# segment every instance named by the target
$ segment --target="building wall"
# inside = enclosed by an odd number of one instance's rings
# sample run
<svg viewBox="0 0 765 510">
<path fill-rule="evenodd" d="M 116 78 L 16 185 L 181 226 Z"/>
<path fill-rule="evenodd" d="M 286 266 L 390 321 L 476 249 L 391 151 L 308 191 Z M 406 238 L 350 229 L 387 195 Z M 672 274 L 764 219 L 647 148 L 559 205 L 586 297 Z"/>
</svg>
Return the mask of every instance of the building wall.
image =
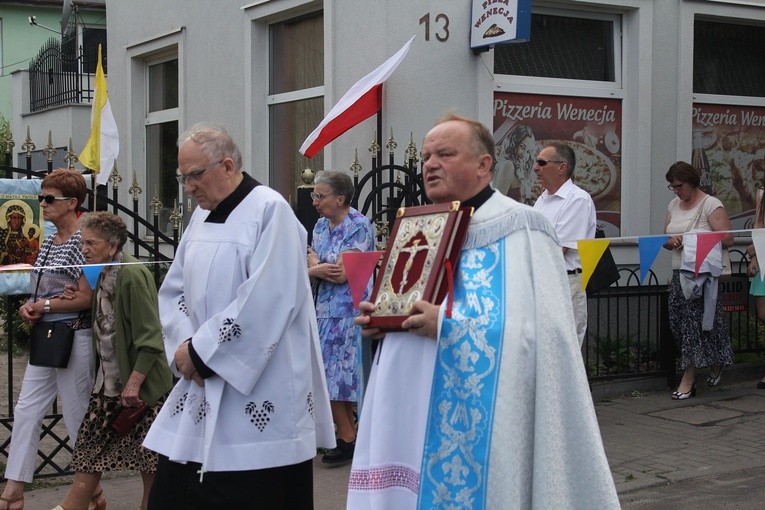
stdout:
<svg viewBox="0 0 765 510">
<path fill-rule="evenodd" d="M 27 70 L 30 60 L 36 56 L 43 44 L 52 37 L 60 39 L 60 35 L 39 26 L 33 26 L 29 24 L 28 17 L 36 15 L 38 24 L 52 29 L 59 30 L 62 13 L 62 6 L 25 5 L 21 2 L 1 2 L 0 7 L 0 22 L 2 26 L 0 48 L 2 52 L 2 67 L 0 67 L 0 114 L 10 121 L 14 115 L 12 99 L 13 92 L 12 75 L 16 70 Z M 80 14 L 84 23 L 91 25 L 105 25 L 105 10 L 81 9 Z M 18 109 L 19 112 L 28 113 L 28 102 L 25 110 Z M 14 138 L 19 137 L 14 130 Z"/>
<path fill-rule="evenodd" d="M 120 166 L 141 172 L 144 144 L 142 118 L 145 108 L 134 91 L 145 86 L 140 70 L 142 58 L 169 45 L 178 48 L 181 95 L 179 113 L 181 129 L 206 118 L 224 123 L 242 146 L 245 166 L 257 179 L 268 183 L 268 75 L 269 71 L 268 24 L 319 9 L 323 9 L 325 74 L 323 90 L 326 113 L 357 79 L 372 71 L 416 34 L 408 56 L 384 86 L 383 131 L 386 140 L 392 127 L 401 155 L 411 135 L 418 147 L 435 120 L 448 110 L 477 118 L 491 126 L 494 92 L 502 91 L 584 97 L 594 94 L 590 86 L 566 81 L 505 78 L 494 76 L 494 51 L 475 54 L 469 49 L 469 3 L 463 2 L 388 0 L 273 0 L 248 3 L 231 0 L 202 4 L 173 0 L 165 1 L 161 10 L 152 1 L 107 2 L 110 50 L 110 95 L 125 149 L 120 156 Z M 666 188 L 664 174 L 671 163 L 679 159 L 690 160 L 693 93 L 693 30 L 695 17 L 761 24 L 765 19 L 765 7 L 751 0 L 550 0 L 534 0 L 533 9 L 548 12 L 586 12 L 617 16 L 621 23 L 621 70 L 611 96 L 622 100 L 621 236 L 633 236 L 662 233 L 667 204 L 673 195 Z M 352 129 L 324 149 L 324 167 L 348 170 L 357 148 L 362 166 L 369 168 L 368 148 L 376 128 L 373 117 Z M 637 264 L 634 239 L 626 239 L 623 248 L 614 243 L 618 263 Z M 437 14 L 449 17 L 449 38 L 442 41 L 435 37 Z M 422 18 L 430 14 L 431 32 L 427 41 Z M 765 107 L 765 98 L 754 98 L 754 103 Z"/>
</svg>

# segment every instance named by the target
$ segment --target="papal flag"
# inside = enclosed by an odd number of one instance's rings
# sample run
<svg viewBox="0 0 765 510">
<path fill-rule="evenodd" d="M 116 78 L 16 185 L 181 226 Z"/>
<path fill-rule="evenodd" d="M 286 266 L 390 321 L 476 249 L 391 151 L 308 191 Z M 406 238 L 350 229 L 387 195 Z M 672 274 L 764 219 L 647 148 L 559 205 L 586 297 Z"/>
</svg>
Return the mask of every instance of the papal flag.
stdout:
<svg viewBox="0 0 765 510">
<path fill-rule="evenodd" d="M 397 53 L 392 56 L 379 67 L 353 85 L 331 110 L 315 130 L 309 135 L 298 151 L 310 159 L 314 156 L 326 145 L 349 129 L 381 110 L 382 106 L 382 85 L 391 75 L 405 57 L 415 37 L 414 35 Z"/>
<path fill-rule="evenodd" d="M 80 162 L 97 174 L 97 184 L 107 184 L 113 165 L 119 153 L 119 138 L 116 123 L 110 105 L 107 93 L 107 86 L 102 65 L 101 44 L 98 48 L 98 60 L 95 78 L 95 97 L 92 105 L 91 118 L 91 131 L 89 139 L 79 157 Z"/>
</svg>

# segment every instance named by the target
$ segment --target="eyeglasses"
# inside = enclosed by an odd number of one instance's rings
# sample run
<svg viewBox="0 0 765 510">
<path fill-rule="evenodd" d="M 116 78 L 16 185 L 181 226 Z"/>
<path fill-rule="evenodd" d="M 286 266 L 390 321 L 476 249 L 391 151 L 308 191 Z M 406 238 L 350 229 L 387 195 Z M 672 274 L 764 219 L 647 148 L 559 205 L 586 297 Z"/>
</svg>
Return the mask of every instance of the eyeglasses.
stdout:
<svg viewBox="0 0 765 510">
<path fill-rule="evenodd" d="M 53 195 L 38 195 L 38 200 L 41 204 L 44 200 L 47 204 L 51 204 L 54 201 L 69 200 L 74 197 L 67 197 L 63 196 L 61 197 L 57 197 Z"/>
<path fill-rule="evenodd" d="M 554 163 L 561 164 L 566 162 L 564 161 L 547 160 L 541 159 L 536 159 L 536 165 L 540 167 L 544 167 L 545 166 L 549 163 Z"/>
<path fill-rule="evenodd" d="M 668 184 L 667 187 L 670 190 L 675 191 L 679 191 L 685 184 L 686 183 L 683 183 L 675 185 L 673 184 Z"/>
<path fill-rule="evenodd" d="M 334 195 L 334 193 L 318 193 L 314 192 L 310 193 L 311 200 L 317 200 L 319 201 L 328 196 Z"/>
<path fill-rule="evenodd" d="M 222 163 L 225 160 L 221 160 L 211 164 L 207 167 L 184 174 L 177 173 L 176 176 L 177 181 L 182 185 L 199 181 L 206 172 Z"/>
</svg>

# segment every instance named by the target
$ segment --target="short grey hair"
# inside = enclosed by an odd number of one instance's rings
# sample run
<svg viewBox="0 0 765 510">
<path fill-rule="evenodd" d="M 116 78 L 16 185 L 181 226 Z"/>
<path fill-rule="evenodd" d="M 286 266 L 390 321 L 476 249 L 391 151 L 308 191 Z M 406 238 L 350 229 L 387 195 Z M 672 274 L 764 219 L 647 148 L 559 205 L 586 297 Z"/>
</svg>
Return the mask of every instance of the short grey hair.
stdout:
<svg viewBox="0 0 765 510">
<path fill-rule="evenodd" d="M 190 140 L 199 145 L 203 153 L 208 156 L 211 163 L 221 160 L 227 157 L 231 157 L 235 164 L 236 170 L 241 171 L 242 165 L 242 159 L 240 150 L 225 128 L 216 124 L 202 122 L 195 124 L 182 133 L 178 138 L 177 145 L 179 149 L 188 141 Z"/>
<path fill-rule="evenodd" d="M 123 220 L 117 215 L 113 213 L 104 211 L 93 212 L 83 215 L 79 222 L 81 230 L 87 229 L 95 232 L 99 237 L 118 249 L 117 251 L 122 251 L 128 237 L 128 233 L 127 228 Z"/>
<path fill-rule="evenodd" d="M 314 181 L 315 184 L 323 183 L 328 185 L 332 191 L 332 192 L 345 198 L 345 205 L 350 207 L 355 191 L 354 186 L 350 176 L 339 171 L 329 170 L 325 170 L 318 173 L 317 174 Z"/>
<path fill-rule="evenodd" d="M 576 158 L 574 150 L 567 143 L 560 141 L 551 141 L 545 146 L 554 148 L 557 154 L 562 160 L 566 162 L 569 168 L 567 174 L 570 179 L 574 173 L 576 162 Z"/>
</svg>

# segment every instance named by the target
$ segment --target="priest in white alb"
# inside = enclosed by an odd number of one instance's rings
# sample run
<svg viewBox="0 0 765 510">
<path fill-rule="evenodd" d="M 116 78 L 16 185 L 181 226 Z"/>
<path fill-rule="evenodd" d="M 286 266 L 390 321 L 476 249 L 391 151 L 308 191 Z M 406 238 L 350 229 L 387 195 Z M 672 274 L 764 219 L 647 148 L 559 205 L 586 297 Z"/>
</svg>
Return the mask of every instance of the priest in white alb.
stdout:
<svg viewBox="0 0 765 510">
<path fill-rule="evenodd" d="M 402 326 L 408 331 L 386 334 L 366 326 L 374 304 L 362 303 L 362 314 L 357 320 L 364 336 L 381 338 L 361 411 L 359 430 L 349 483 L 347 509 L 541 509 L 619 509 L 619 503 L 603 447 L 577 339 L 562 253 L 552 225 L 539 213 L 491 189 L 494 164 L 494 141 L 488 129 L 476 121 L 451 115 L 443 119 L 426 135 L 422 151 L 424 188 L 428 196 L 435 204 L 457 200 L 475 208 L 455 274 L 452 309 L 446 314 L 447 305 L 417 301 Z"/>
</svg>

